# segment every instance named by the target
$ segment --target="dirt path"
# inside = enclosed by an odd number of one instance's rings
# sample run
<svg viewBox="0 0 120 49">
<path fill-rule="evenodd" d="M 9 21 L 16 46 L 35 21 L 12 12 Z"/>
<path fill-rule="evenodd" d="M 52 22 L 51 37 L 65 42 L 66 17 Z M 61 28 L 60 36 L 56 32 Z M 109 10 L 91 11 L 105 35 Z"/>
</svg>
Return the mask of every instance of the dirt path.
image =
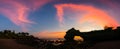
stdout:
<svg viewBox="0 0 120 49">
<path fill-rule="evenodd" d="M 0 39 L 0 49 L 36 49 L 34 48 L 29 46 L 16 43 L 14 39 Z"/>
</svg>

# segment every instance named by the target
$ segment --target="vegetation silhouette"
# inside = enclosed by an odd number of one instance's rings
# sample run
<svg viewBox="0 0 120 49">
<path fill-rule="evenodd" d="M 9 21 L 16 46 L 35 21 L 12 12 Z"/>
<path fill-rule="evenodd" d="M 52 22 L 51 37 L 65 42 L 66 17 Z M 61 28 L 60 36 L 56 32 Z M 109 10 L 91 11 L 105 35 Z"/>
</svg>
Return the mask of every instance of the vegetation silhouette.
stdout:
<svg viewBox="0 0 120 49">
<path fill-rule="evenodd" d="M 28 45 L 33 47 L 37 47 L 35 46 L 38 45 L 38 40 L 41 40 L 39 38 L 32 36 L 34 35 L 29 35 L 29 33 L 25 32 L 21 32 L 15 33 L 14 29 L 13 31 L 9 30 L 3 30 L 5 31 L 0 31 L 0 39 L 13 39 L 18 43 Z"/>
</svg>

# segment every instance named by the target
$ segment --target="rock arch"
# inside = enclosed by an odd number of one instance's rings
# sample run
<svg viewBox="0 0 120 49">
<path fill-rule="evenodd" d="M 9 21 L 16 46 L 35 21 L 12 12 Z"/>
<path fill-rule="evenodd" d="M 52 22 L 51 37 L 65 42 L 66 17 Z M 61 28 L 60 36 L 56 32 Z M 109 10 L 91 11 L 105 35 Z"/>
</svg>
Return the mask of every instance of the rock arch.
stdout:
<svg viewBox="0 0 120 49">
<path fill-rule="evenodd" d="M 99 30 L 88 32 L 80 32 L 80 31 L 73 28 L 72 28 L 67 31 L 65 36 L 64 37 L 66 41 L 74 41 L 74 37 L 77 36 L 81 36 L 84 40 L 85 41 L 102 41 L 115 40 L 120 40 L 119 36 L 120 38 L 120 27 L 116 28 L 118 29 L 113 30 L 110 28 L 103 30 Z"/>
</svg>

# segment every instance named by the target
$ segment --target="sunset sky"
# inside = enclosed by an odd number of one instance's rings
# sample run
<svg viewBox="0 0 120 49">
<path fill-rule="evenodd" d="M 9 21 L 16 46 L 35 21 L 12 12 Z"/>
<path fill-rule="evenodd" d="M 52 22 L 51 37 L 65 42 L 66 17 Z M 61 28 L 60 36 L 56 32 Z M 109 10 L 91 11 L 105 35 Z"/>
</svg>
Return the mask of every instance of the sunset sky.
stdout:
<svg viewBox="0 0 120 49">
<path fill-rule="evenodd" d="M 73 27 L 82 32 L 90 31 L 95 30 L 100 30 L 104 28 L 104 26 L 115 27 L 119 26 L 120 21 L 119 17 L 120 18 L 120 0 L 0 0 L 0 30 L 4 30 L 7 29 L 12 30 L 16 30 L 18 32 L 24 31 L 25 32 L 29 32 L 29 33 L 42 38 L 63 38 L 64 35 L 67 30 Z"/>
</svg>

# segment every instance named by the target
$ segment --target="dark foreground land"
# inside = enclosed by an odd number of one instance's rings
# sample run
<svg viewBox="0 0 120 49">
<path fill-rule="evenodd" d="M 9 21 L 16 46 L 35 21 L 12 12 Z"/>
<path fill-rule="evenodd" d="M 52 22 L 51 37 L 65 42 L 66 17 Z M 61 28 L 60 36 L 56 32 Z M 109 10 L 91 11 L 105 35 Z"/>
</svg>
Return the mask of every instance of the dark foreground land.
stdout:
<svg viewBox="0 0 120 49">
<path fill-rule="evenodd" d="M 33 47 L 31 47 L 27 45 L 20 44 L 15 41 L 15 39 L 0 39 L 0 49 L 36 49 Z"/>
<path fill-rule="evenodd" d="M 81 43 L 73 42 L 65 42 L 67 43 L 60 42 L 56 43 L 58 42 L 44 41 L 45 42 L 42 41 L 38 43 L 40 45 L 37 45 L 31 46 L 24 43 L 25 44 L 22 44 L 15 41 L 17 40 L 13 39 L 0 39 L 0 49 L 120 49 L 120 40 L 116 41 L 110 41 L 100 42 L 95 44 L 88 42 L 84 43 L 86 42 L 79 44 Z M 36 47 L 35 48 L 35 46 L 36 46 Z"/>
<path fill-rule="evenodd" d="M 8 30 L 0 31 L 0 49 L 120 49 L 120 37 L 119 39 L 120 35 L 119 37 L 120 33 L 120 28 L 119 28 L 115 30 L 110 29 L 112 28 L 107 28 L 109 29 L 98 31 L 94 31 L 87 33 L 82 33 L 77 30 L 73 29 L 67 31 L 69 32 L 65 32 L 68 34 L 65 35 L 65 39 L 67 39 L 63 41 L 61 40 L 52 40 L 54 41 L 48 40 L 40 39 L 31 35 L 29 35 L 29 33 L 22 32 L 16 33 L 15 32 L 15 31 Z M 78 36 L 79 36 L 83 37 L 84 41 L 77 41 L 73 40 L 73 37 L 77 35 Z"/>
</svg>

